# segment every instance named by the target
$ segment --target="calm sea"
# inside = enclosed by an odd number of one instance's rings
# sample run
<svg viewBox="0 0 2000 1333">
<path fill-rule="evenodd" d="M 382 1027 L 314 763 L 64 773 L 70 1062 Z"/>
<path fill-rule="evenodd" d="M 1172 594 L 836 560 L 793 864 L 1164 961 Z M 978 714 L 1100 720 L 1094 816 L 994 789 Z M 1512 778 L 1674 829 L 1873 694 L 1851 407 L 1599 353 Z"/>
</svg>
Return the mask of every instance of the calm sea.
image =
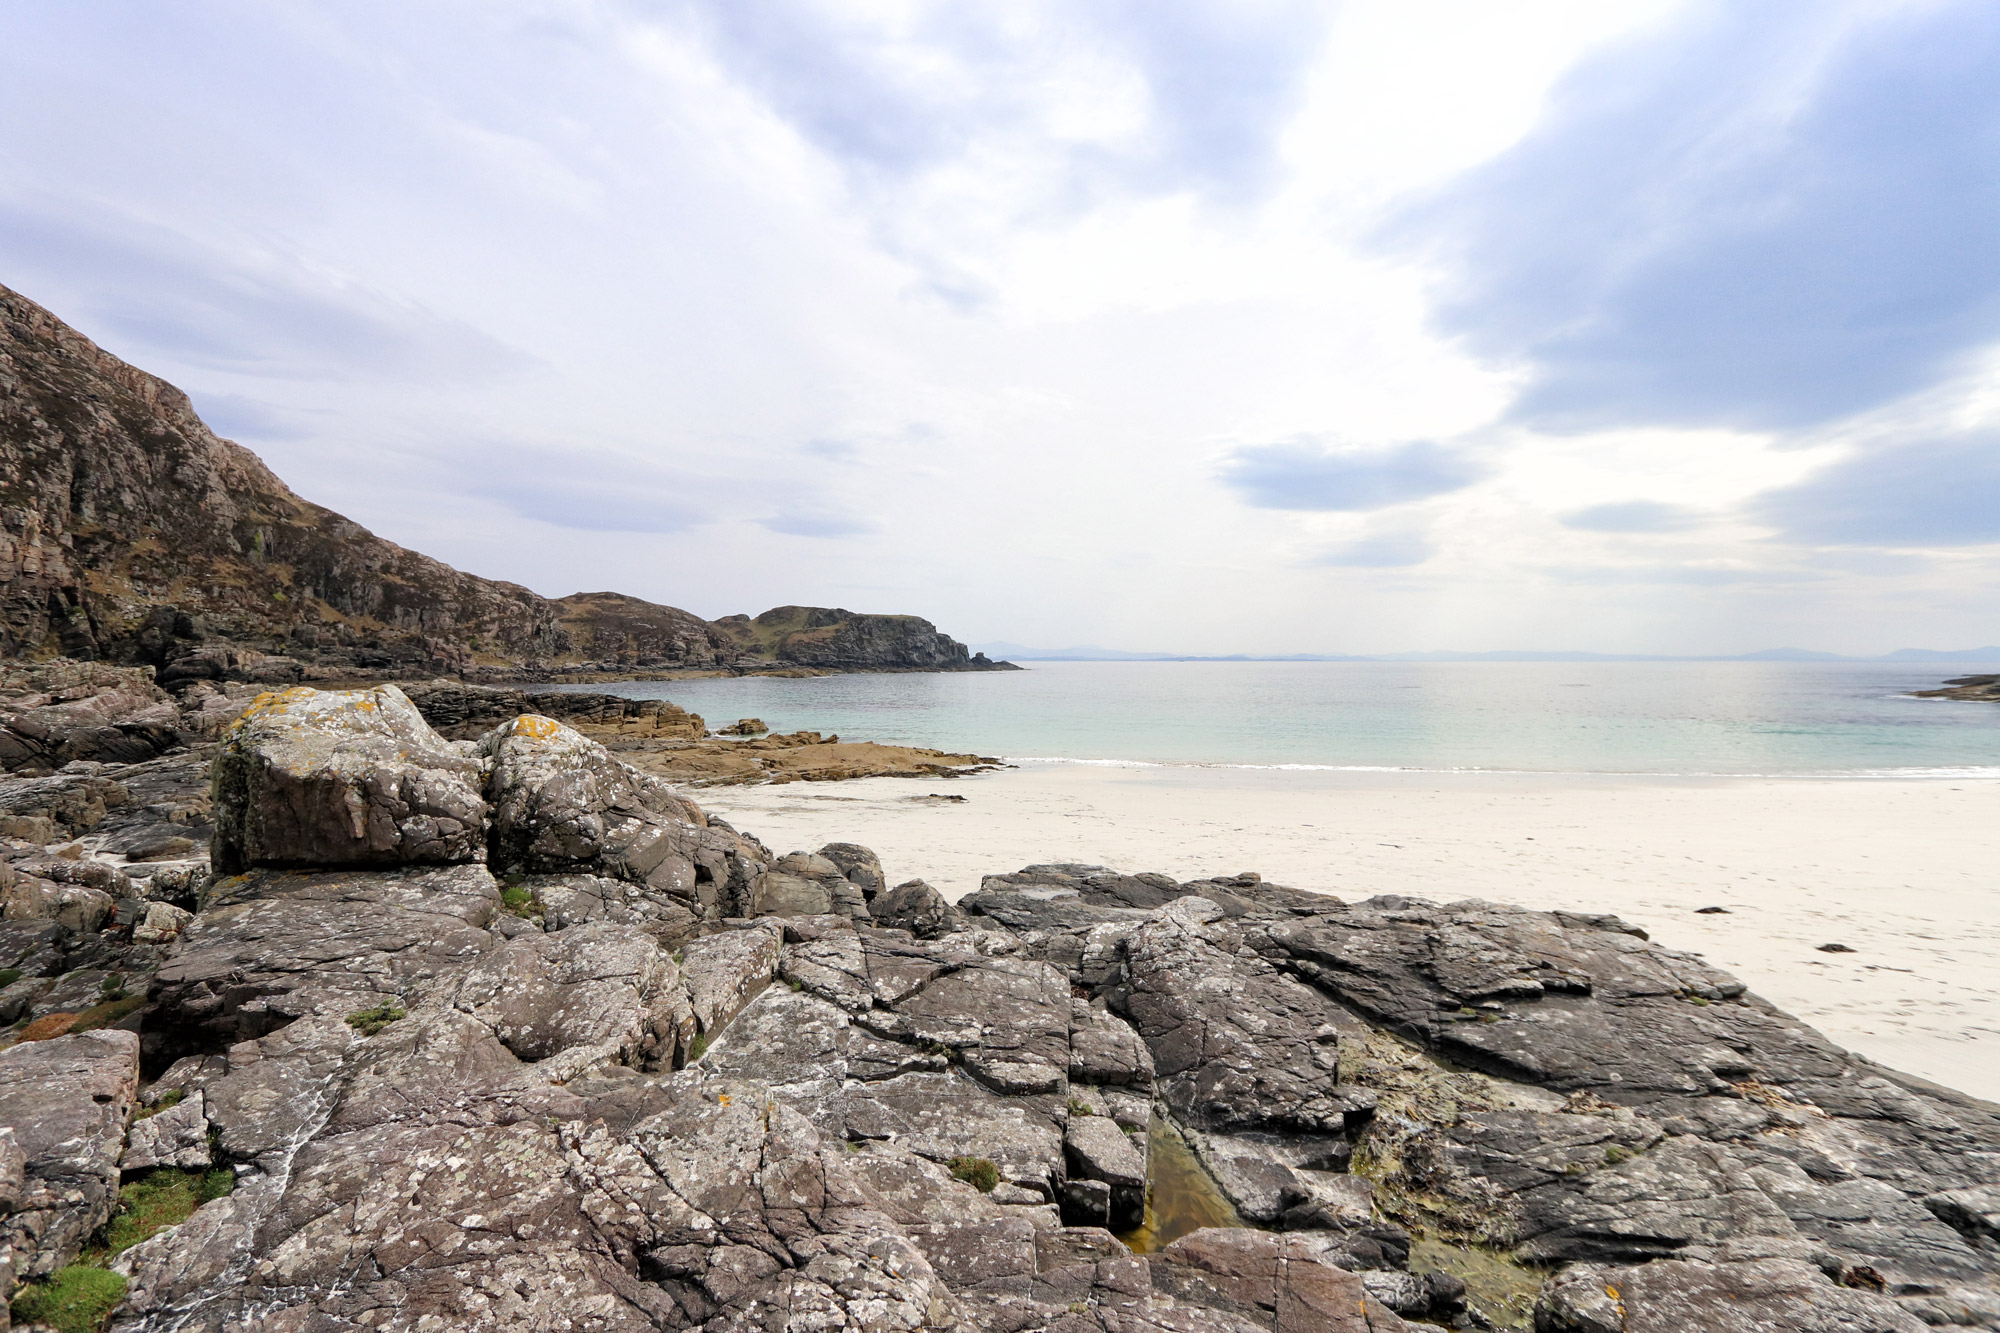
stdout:
<svg viewBox="0 0 2000 1333">
<path fill-rule="evenodd" d="M 754 715 L 781 732 L 800 729 L 1030 760 L 1298 767 L 1658 774 L 2000 776 L 2000 705 L 1912 699 L 1907 691 L 1936 687 L 1941 679 L 2000 666 L 1752 663 L 1166 663 L 1039 663 L 1021 672 L 831 676 L 805 679 L 749 677 L 593 686 L 637 697 L 665 697 L 718 725 Z"/>
</svg>

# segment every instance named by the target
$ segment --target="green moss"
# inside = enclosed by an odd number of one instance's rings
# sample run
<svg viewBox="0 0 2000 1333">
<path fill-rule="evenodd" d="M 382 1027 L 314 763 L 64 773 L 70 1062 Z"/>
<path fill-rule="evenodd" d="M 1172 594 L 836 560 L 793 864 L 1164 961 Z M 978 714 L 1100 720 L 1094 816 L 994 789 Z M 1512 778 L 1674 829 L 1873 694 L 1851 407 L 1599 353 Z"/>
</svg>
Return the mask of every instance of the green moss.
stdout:
<svg viewBox="0 0 2000 1333">
<path fill-rule="evenodd" d="M 691 1064 L 700 1060 L 706 1052 L 709 1042 L 708 1035 L 704 1032 L 695 1036 L 688 1049 L 687 1062 Z"/>
<path fill-rule="evenodd" d="M 66 1333 L 97 1333 L 126 1294 L 127 1282 L 122 1276 L 103 1268 L 80 1263 L 64 1268 L 45 1280 L 27 1284 L 13 1297 L 12 1316 L 18 1324 L 44 1324 Z"/>
<path fill-rule="evenodd" d="M 135 1122 L 158 1114 L 180 1103 L 185 1097 L 185 1089 L 173 1089 L 161 1097 L 156 1103 L 149 1107 L 143 1107 L 136 1112 L 133 1118 Z"/>
<path fill-rule="evenodd" d="M 1067 1109 L 1072 1116 L 1087 1117 L 1095 1114 L 1094 1108 L 1087 1102 L 1073 1095 L 1067 1099 Z"/>
<path fill-rule="evenodd" d="M 391 1024 L 406 1017 L 406 1010 L 396 1001 L 386 1001 L 373 1007 L 352 1012 L 346 1016 L 346 1022 L 366 1036 L 372 1037 Z"/>
<path fill-rule="evenodd" d="M 1629 1160 L 1637 1154 L 1622 1145 L 1614 1145 L 1607 1146 L 1604 1155 L 1605 1162 L 1613 1166 Z"/>
<path fill-rule="evenodd" d="M 511 884 L 501 890 L 502 908 L 510 914 L 522 918 L 539 919 L 544 915 L 544 909 L 529 888 Z"/>
<path fill-rule="evenodd" d="M 9 968 L 0 968 L 0 987 L 8 986 L 19 980 L 24 974 L 21 968 L 7 967 Z"/>
<path fill-rule="evenodd" d="M 969 1184 L 984 1193 L 990 1193 L 999 1183 L 998 1167 L 990 1159 L 962 1156 L 951 1158 L 949 1168 L 953 1177 Z"/>
</svg>

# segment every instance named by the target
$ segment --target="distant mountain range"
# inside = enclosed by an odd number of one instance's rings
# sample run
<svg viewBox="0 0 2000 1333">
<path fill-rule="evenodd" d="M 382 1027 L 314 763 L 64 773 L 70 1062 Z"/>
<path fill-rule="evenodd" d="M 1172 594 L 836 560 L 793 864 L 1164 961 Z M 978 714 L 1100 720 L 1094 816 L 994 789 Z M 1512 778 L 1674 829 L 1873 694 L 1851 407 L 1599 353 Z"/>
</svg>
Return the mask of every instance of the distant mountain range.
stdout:
<svg viewBox="0 0 2000 1333">
<path fill-rule="evenodd" d="M 1950 650 L 1907 648 L 1876 656 L 1849 656 L 1807 649 L 1778 648 L 1743 654 L 1681 656 L 1526 650 L 1474 652 L 1433 651 L 1354 655 L 1314 654 L 1238 654 L 1214 655 L 1127 651 L 1084 645 L 1061 649 L 1039 649 L 1004 641 L 972 645 L 973 649 L 997 660 L 1026 661 L 1282 661 L 1476 662 L 1721 661 L 1935 663 L 2000 663 L 2000 646 Z"/>
</svg>

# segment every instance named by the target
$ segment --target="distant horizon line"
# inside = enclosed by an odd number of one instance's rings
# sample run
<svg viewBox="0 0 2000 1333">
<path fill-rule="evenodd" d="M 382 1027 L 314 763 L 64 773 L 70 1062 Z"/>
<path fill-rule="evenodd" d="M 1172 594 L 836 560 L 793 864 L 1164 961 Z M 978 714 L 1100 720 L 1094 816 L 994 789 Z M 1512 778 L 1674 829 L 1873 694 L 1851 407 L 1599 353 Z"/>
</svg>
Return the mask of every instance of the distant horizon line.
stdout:
<svg viewBox="0 0 2000 1333">
<path fill-rule="evenodd" d="M 1369 654 L 1257 653 L 1214 654 L 1125 651 L 1084 644 L 1062 649 L 1039 649 L 1006 641 L 991 641 L 967 646 L 996 660 L 1030 661 L 1303 662 L 1543 661 L 1744 662 L 1748 661 L 1940 664 L 2000 664 L 2000 646 L 1950 650 L 1906 648 L 1879 655 L 1848 655 L 1808 649 L 1779 648 L 1739 654 L 1700 654 L 1686 655 L 1526 650 L 1497 650 L 1470 652 L 1435 650 Z"/>
</svg>

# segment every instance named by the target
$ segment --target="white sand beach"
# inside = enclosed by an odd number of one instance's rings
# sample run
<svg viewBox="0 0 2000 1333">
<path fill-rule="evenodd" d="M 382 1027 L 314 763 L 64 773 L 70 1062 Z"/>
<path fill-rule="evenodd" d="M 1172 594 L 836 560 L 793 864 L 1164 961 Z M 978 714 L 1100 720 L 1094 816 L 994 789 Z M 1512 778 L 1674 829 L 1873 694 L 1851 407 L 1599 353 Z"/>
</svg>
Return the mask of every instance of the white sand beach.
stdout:
<svg viewBox="0 0 2000 1333">
<path fill-rule="evenodd" d="M 1077 861 L 1191 877 L 1254 870 L 1273 880 L 1354 900 L 1385 892 L 1612 912 L 1645 927 L 1659 943 L 1699 953 L 1843 1044 L 1885 1064 L 2000 1101 L 2000 784 L 1991 779 L 1870 780 L 1624 778 L 1402 772 L 1376 773 L 1038 764 L 956 780 L 876 779 L 693 791 L 696 800 L 783 851 L 846 839 L 875 848 L 893 882 L 921 876 L 953 899 L 977 887 L 980 877 L 1036 862 Z M 1854 953 L 1818 952 L 1825 943 L 1847 944 Z"/>
</svg>

